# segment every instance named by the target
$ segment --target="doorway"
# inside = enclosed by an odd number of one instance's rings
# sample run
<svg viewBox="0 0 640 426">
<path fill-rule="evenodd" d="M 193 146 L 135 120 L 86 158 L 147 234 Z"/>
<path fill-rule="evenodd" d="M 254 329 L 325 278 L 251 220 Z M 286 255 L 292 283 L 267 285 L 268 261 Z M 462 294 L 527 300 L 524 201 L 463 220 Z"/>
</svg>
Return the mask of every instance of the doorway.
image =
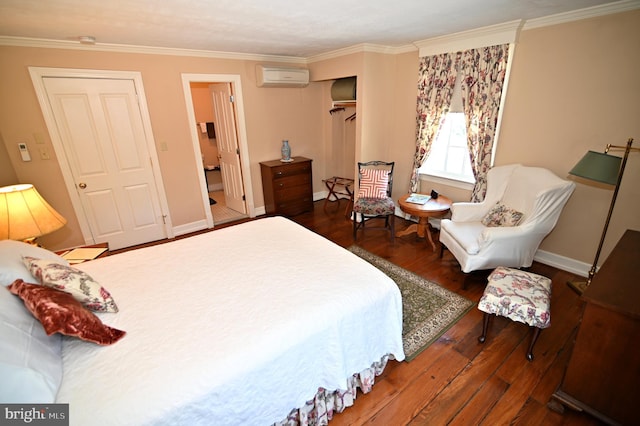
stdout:
<svg viewBox="0 0 640 426">
<path fill-rule="evenodd" d="M 250 173 L 240 75 L 200 74 L 183 74 L 182 79 L 193 142 L 194 158 L 199 172 L 203 206 L 208 227 L 212 227 L 218 224 L 248 217 L 255 217 Z M 215 129 L 213 138 L 211 131 L 205 132 L 206 128 Z"/>
</svg>

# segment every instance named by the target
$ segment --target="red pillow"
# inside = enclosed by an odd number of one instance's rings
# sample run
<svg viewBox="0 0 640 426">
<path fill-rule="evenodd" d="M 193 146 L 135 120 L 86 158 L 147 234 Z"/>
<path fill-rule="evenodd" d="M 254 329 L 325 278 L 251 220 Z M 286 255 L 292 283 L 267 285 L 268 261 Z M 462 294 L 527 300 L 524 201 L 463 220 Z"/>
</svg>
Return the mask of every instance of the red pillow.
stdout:
<svg viewBox="0 0 640 426">
<path fill-rule="evenodd" d="M 7 288 L 14 294 L 20 297 L 29 311 L 39 320 L 48 336 L 57 332 L 67 335 L 72 336 L 101 345 L 109 345 L 115 343 L 124 336 L 126 332 L 104 325 L 99 318 L 82 306 L 71 294 L 40 285 L 24 283 L 23 279 L 17 279 Z"/>
<path fill-rule="evenodd" d="M 381 199 L 389 197 L 387 193 L 388 188 L 389 170 L 365 168 L 361 170 L 361 178 L 359 184 L 358 198 L 372 198 Z"/>
</svg>

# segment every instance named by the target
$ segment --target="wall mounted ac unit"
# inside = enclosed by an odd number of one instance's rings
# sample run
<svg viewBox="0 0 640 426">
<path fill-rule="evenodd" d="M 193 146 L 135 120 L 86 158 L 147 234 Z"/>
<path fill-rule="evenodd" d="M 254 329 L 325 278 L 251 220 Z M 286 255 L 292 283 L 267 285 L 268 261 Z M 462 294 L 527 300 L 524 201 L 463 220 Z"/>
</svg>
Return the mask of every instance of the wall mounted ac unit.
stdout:
<svg viewBox="0 0 640 426">
<path fill-rule="evenodd" d="M 309 83 L 309 70 L 301 68 L 290 68 L 269 66 L 257 65 L 257 87 L 306 87 Z"/>
</svg>

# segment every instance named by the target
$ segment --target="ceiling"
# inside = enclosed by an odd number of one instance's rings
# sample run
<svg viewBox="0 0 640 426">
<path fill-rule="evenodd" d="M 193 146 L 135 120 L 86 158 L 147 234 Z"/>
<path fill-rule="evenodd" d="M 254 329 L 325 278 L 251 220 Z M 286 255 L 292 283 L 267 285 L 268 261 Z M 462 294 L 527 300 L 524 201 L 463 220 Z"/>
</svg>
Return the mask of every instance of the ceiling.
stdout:
<svg viewBox="0 0 640 426">
<path fill-rule="evenodd" d="M 614 2 L 614 0 L 330 0 L 48 0 L 0 0 L 0 36 L 23 37 L 77 42 L 80 36 L 94 36 L 98 44 L 108 44 L 173 48 L 279 56 L 309 57 L 364 43 L 398 48 L 419 40 L 521 19 L 532 19 Z"/>
</svg>

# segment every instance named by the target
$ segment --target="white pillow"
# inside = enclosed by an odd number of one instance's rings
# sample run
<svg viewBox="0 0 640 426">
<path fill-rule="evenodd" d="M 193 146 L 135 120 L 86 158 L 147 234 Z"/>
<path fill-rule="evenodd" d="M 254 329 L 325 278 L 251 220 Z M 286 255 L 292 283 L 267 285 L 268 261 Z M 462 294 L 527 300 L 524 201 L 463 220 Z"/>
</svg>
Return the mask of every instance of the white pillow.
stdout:
<svg viewBox="0 0 640 426">
<path fill-rule="evenodd" d="M 56 260 L 57 262 L 69 266 L 68 261 L 52 252 L 40 247 L 17 241 L 9 240 L 0 240 L 0 285 L 5 286 L 9 285 L 19 278 L 28 283 L 36 283 L 35 279 L 27 268 L 23 262 L 23 256 L 27 256 L 41 259 Z"/>
<path fill-rule="evenodd" d="M 0 287 L 0 403 L 54 403 L 62 378 L 61 334 L 47 336 L 42 325 L 25 307 L 21 299 L 11 294 L 5 286 Z"/>
</svg>

